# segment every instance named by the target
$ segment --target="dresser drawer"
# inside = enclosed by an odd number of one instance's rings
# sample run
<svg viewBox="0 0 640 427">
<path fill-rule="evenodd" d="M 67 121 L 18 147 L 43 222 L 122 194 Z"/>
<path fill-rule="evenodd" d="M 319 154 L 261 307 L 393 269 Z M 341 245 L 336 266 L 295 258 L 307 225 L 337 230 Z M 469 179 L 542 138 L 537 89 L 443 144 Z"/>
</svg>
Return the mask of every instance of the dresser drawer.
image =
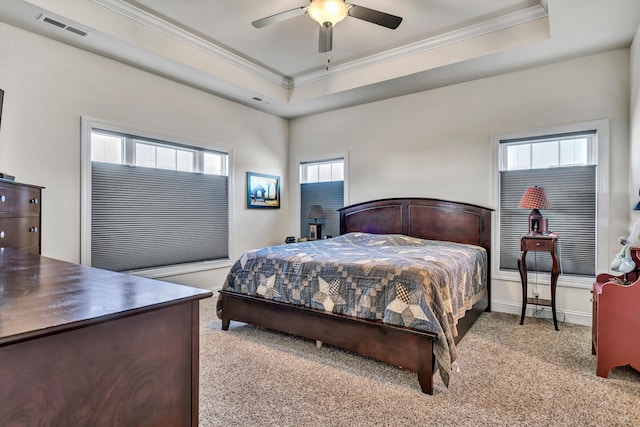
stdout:
<svg viewBox="0 0 640 427">
<path fill-rule="evenodd" d="M 0 186 L 0 213 L 4 216 L 11 216 L 11 214 L 23 214 L 27 213 L 36 215 L 40 213 L 40 190 L 35 188 L 15 186 L 5 184 Z"/>
<path fill-rule="evenodd" d="M 541 239 L 531 238 L 524 238 L 521 244 L 522 250 L 533 251 L 551 251 L 553 247 L 553 239 L 547 239 L 539 238 Z"/>
<path fill-rule="evenodd" d="M 0 218 L 0 247 L 9 247 L 21 249 L 29 248 L 30 252 L 39 253 L 40 233 L 40 217 L 23 217 L 21 218 Z"/>
</svg>

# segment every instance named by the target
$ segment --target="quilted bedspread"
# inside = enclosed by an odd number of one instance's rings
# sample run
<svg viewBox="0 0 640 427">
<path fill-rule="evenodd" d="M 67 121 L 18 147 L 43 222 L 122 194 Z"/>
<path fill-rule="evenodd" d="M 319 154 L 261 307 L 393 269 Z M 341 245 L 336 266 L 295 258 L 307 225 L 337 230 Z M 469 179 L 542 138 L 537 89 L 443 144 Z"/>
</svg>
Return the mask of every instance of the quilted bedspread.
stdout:
<svg viewBox="0 0 640 427">
<path fill-rule="evenodd" d="M 486 294 L 487 251 L 477 246 L 419 239 L 401 235 L 379 235 L 363 233 L 350 233 L 331 239 L 273 246 L 247 252 L 232 267 L 222 288 L 226 290 L 323 310 L 437 333 L 434 352 L 442 380 L 448 386 L 451 365 L 458 355 L 453 339 L 457 334 L 456 323 L 471 306 Z"/>
</svg>

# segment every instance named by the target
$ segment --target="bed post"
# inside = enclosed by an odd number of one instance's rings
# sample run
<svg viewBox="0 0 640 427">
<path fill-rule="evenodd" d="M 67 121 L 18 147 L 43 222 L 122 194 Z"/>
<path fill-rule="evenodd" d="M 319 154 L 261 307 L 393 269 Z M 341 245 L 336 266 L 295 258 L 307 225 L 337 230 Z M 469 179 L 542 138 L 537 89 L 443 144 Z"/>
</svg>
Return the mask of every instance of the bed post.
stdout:
<svg viewBox="0 0 640 427">
<path fill-rule="evenodd" d="M 422 392 L 426 394 L 433 395 L 433 373 L 435 362 L 433 351 L 433 340 L 419 340 L 418 343 L 417 353 L 418 363 L 418 379 Z"/>
<path fill-rule="evenodd" d="M 222 324 L 221 328 L 225 331 L 229 329 L 231 319 L 229 313 L 229 309 L 225 309 L 228 307 L 228 299 L 227 294 L 221 293 L 217 302 L 216 310 L 218 318 L 220 318 Z"/>
</svg>

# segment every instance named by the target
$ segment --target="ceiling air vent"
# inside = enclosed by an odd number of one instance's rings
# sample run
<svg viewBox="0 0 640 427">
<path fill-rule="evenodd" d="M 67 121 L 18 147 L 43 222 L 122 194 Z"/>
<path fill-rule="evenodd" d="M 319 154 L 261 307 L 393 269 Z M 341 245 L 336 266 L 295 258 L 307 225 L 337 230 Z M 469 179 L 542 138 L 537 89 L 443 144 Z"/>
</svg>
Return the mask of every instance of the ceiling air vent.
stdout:
<svg viewBox="0 0 640 427">
<path fill-rule="evenodd" d="M 64 23 L 58 20 L 42 14 L 38 19 L 40 21 L 57 27 L 71 32 L 78 35 L 85 37 L 89 34 L 85 31 Z"/>
<path fill-rule="evenodd" d="M 255 97 L 250 98 L 254 101 L 266 104 L 270 104 L 270 102 L 258 96 L 253 96 Z"/>
</svg>

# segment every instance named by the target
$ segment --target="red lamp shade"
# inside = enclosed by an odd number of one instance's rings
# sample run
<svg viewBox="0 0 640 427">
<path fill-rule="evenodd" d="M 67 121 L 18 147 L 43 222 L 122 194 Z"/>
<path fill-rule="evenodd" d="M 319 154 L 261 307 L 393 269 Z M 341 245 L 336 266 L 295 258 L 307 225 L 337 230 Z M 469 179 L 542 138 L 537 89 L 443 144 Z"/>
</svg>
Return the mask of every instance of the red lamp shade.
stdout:
<svg viewBox="0 0 640 427">
<path fill-rule="evenodd" d="M 552 207 L 544 189 L 545 188 L 535 186 L 527 188 L 519 204 L 519 208 L 532 209 L 531 213 L 529 216 L 529 234 L 540 234 L 548 231 L 547 228 L 547 221 L 543 218 L 538 209 L 551 209 Z"/>
<path fill-rule="evenodd" d="M 551 209 L 552 207 L 544 189 L 544 188 L 536 186 L 527 188 L 519 204 L 519 208 L 538 209 Z"/>
</svg>

